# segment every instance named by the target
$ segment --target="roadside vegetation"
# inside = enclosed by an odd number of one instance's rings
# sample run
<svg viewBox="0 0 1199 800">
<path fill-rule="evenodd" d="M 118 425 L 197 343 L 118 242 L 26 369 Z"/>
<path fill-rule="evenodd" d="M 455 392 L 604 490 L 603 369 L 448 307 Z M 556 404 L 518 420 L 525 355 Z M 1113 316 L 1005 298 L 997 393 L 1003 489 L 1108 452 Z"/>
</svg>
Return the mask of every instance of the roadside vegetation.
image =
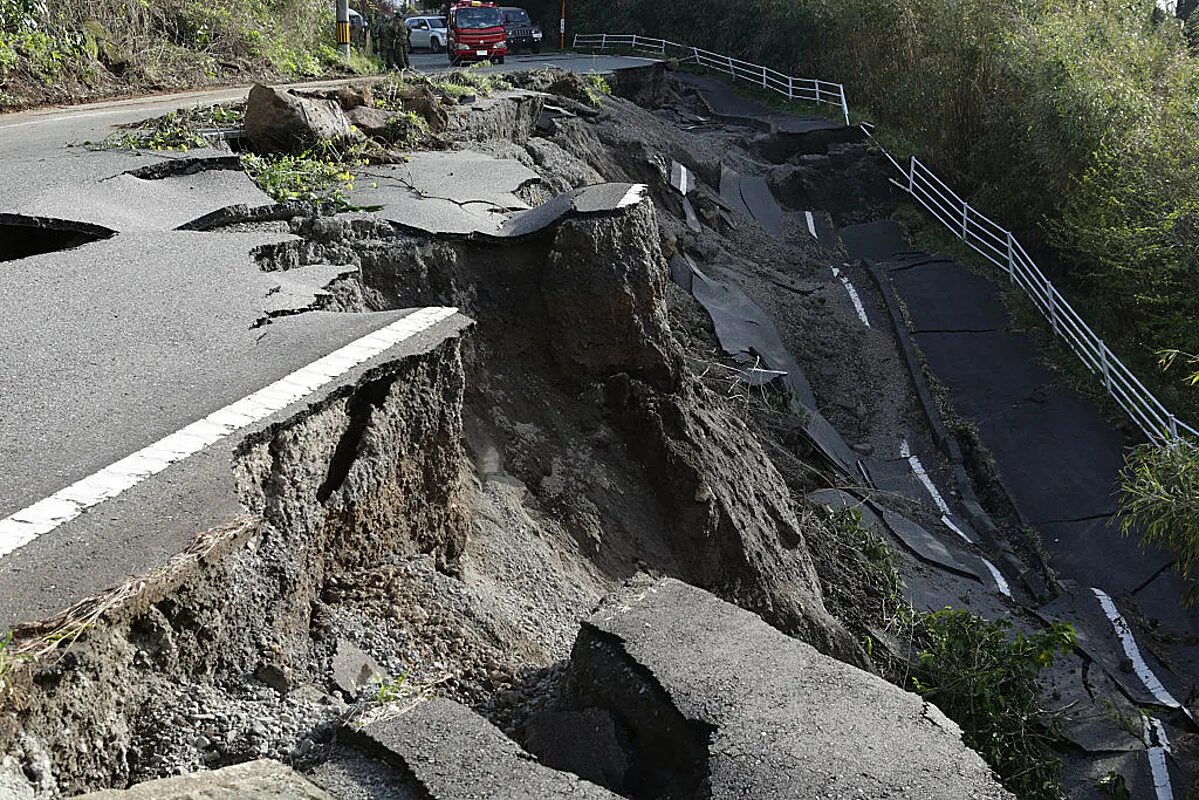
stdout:
<svg viewBox="0 0 1199 800">
<path fill-rule="evenodd" d="M 334 48 L 331 0 L 158 0 L 149 3 L 124 0 L 0 0 L 0 110 L 50 102 L 75 101 L 117 93 L 191 87 L 255 78 L 304 78 L 345 71 Z M 359 57 L 356 69 L 373 71 L 374 65 Z"/>
<path fill-rule="evenodd" d="M 1062 763 L 1053 749 L 1060 736 L 1057 716 L 1044 709 L 1038 675 L 1060 655 L 1070 652 L 1076 644 L 1072 627 L 1060 623 L 1032 633 L 1015 632 L 1007 620 L 992 621 L 962 610 L 948 608 L 932 613 L 918 613 L 907 600 L 905 588 L 888 541 L 865 524 L 858 508 L 832 510 L 823 521 L 837 550 L 821 560 L 822 587 L 828 607 L 862 638 L 869 656 L 892 681 L 925 697 L 962 728 L 965 743 L 982 755 L 1008 789 L 1023 800 L 1056 800 L 1063 796 Z M 875 630 L 892 644 L 884 649 L 876 639 Z"/>
<path fill-rule="evenodd" d="M 911 686 L 962 727 L 964 741 L 990 764 L 1006 787 L 1023 800 L 1057 800 L 1064 795 L 1061 780 L 1062 763 L 1052 749 L 1058 733 L 1056 717 L 1043 709 L 1038 677 L 1042 669 L 1051 665 L 1057 655 L 1070 652 L 1076 644 L 1071 626 L 1056 622 L 1048 631 L 1012 634 L 1011 625 L 1005 620 L 990 621 L 962 610 L 948 609 L 920 616 L 915 629 L 919 644 L 911 675 Z"/>
<path fill-rule="evenodd" d="M 703 46 L 787 71 L 846 83 L 854 115 L 875 121 L 886 135 L 904 141 L 968 194 L 979 208 L 1013 228 L 1047 263 L 1060 263 L 1059 280 L 1113 347 L 1171 407 L 1191 419 L 1199 418 L 1199 397 L 1182 392 L 1177 383 L 1155 373 L 1156 352 L 1170 347 L 1199 353 L 1199 200 L 1199 12 L 1187 24 L 1163 14 L 1151 0 L 774 0 L 737 4 L 714 0 L 698 0 L 683 7 L 667 2 L 580 0 L 571 23 L 575 31 L 636 32 Z M 544 18 L 555 18 L 549 2 L 533 3 Z"/>
</svg>

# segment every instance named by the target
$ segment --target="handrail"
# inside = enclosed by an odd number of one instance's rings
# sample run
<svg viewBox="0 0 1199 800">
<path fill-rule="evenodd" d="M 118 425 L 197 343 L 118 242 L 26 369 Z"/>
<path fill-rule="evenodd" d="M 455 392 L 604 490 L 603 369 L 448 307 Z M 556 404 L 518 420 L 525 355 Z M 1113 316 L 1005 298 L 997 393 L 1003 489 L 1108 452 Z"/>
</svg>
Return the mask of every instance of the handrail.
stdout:
<svg viewBox="0 0 1199 800">
<path fill-rule="evenodd" d="M 1199 431 L 1175 417 L 1114 354 L 1058 290 L 1029 255 L 1014 234 L 973 207 L 914 155 L 906 168 L 883 149 L 884 154 L 904 179 L 890 181 L 915 199 L 942 224 L 984 258 L 1005 271 L 1012 282 L 1019 286 L 1084 365 L 1101 380 L 1108 393 L 1152 443 L 1163 445 L 1172 443 L 1184 436 L 1199 438 Z M 844 85 L 818 79 L 789 76 L 773 69 L 726 55 L 665 40 L 633 34 L 575 34 L 574 48 L 602 49 L 625 47 L 666 57 L 669 51 L 678 54 L 681 63 L 695 63 L 753 83 L 789 98 L 839 106 L 848 126 L 851 120 Z M 862 125 L 861 129 L 873 139 L 872 126 Z"/>
<path fill-rule="evenodd" d="M 1199 437 L 1199 431 L 1175 417 L 1111 350 L 1046 276 L 1012 232 L 975 209 L 916 157 L 910 157 L 907 169 L 887 153 L 888 158 L 905 180 L 892 180 L 893 184 L 909 194 L 950 231 L 983 257 L 1001 268 L 1033 301 L 1038 310 L 1050 323 L 1056 335 L 1063 339 L 1090 371 L 1098 376 L 1108 393 L 1152 443 L 1160 445 L 1170 444 L 1183 436 Z"/>
<path fill-rule="evenodd" d="M 665 56 L 672 52 L 682 63 L 694 63 L 728 74 L 732 77 L 750 81 L 764 89 L 775 92 L 792 100 L 800 100 L 835 106 L 842 111 L 846 126 L 851 121 L 844 85 L 813 78 L 794 77 L 762 65 L 695 47 L 688 47 L 668 40 L 634 34 L 600 34 L 576 34 L 572 45 L 577 49 L 605 50 L 612 48 L 625 48 Z"/>
</svg>

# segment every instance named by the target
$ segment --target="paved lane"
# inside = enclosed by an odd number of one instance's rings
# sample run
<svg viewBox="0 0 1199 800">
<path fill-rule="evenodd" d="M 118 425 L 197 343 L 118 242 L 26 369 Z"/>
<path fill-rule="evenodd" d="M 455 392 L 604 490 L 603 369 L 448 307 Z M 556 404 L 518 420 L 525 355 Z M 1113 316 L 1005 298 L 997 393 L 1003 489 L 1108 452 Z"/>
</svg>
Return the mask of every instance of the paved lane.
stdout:
<svg viewBox="0 0 1199 800">
<path fill-rule="evenodd" d="M 225 169 L 148 181 L 129 172 L 180 155 L 95 151 L 82 145 L 105 138 L 113 127 L 186 106 L 245 98 L 244 87 L 0 116 L 0 151 L 5 154 L 5 172 L 0 178 L 0 222 L 33 216 L 98 226 L 113 235 L 73 249 L 0 262 L 0 312 L 5 334 L 0 341 L 0 591 L 0 628 L 50 613 L 165 561 L 197 532 L 240 514 L 229 466 L 233 449 L 246 432 L 286 415 L 379 364 L 426 350 L 468 323 L 454 313 L 360 363 L 343 363 L 331 380 L 212 443 L 126 486 L 122 494 L 68 514 L 82 489 L 61 501 L 63 490 L 132 455 L 338 350 L 387 329 L 412 311 L 342 314 L 311 311 L 262 323 L 269 311 L 306 307 L 343 269 L 323 264 L 280 272 L 264 272 L 254 257 L 256 248 L 294 238 L 287 235 L 177 231 L 179 225 L 226 206 L 270 202 L 239 170 Z M 547 56 L 510 58 L 503 71 L 553 65 L 586 72 L 645 62 L 611 58 Z M 444 57 L 417 55 L 418 66 L 445 70 Z M 188 158 L 217 154 L 194 150 Z"/>
</svg>

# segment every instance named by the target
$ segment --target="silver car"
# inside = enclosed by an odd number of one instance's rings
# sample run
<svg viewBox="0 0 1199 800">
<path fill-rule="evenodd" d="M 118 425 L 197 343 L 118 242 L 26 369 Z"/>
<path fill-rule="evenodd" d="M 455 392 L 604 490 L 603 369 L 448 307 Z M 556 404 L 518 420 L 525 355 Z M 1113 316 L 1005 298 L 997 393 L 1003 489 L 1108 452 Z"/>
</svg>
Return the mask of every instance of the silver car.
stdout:
<svg viewBox="0 0 1199 800">
<path fill-rule="evenodd" d="M 434 52 L 443 52 L 445 48 L 447 39 L 447 26 L 445 17 L 435 16 L 422 16 L 405 19 L 405 24 L 411 29 L 411 45 L 413 49 L 420 48 L 430 49 Z"/>
</svg>

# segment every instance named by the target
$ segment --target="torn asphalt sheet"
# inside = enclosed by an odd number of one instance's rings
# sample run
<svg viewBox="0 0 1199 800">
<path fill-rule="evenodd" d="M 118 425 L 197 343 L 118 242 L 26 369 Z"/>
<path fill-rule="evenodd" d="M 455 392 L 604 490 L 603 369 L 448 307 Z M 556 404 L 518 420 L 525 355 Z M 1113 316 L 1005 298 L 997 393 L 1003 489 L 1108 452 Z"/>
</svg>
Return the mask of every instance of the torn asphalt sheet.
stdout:
<svg viewBox="0 0 1199 800">
<path fill-rule="evenodd" d="M 707 277 L 686 255 L 675 255 L 670 262 L 672 280 L 693 295 L 709 314 L 713 321 L 717 338 L 725 352 L 742 364 L 754 365 L 756 359 L 758 369 L 749 373 L 747 379 L 754 386 L 781 380 L 794 402 L 802 406 L 807 418 L 805 432 L 814 445 L 846 475 L 856 477 L 855 458 L 851 449 L 840 435 L 818 411 L 815 396 L 803 373 L 786 348 L 769 316 L 736 286 Z"/>
<path fill-rule="evenodd" d="M 740 363 L 761 368 L 768 371 L 765 375 L 751 373 L 748 380 L 753 386 L 768 383 L 777 378 L 772 372 L 786 373 L 781 379 L 791 393 L 809 410 L 816 410 L 814 394 L 801 369 L 788 352 L 769 316 L 737 287 L 708 277 L 685 256 L 675 255 L 671 261 L 672 280 L 693 294 L 709 313 L 715 326 L 717 337 L 725 351 Z"/>
<path fill-rule="evenodd" d="M 767 180 L 763 177 L 743 176 L 722 164 L 720 186 L 720 197 L 731 208 L 742 213 L 758 222 L 766 231 L 777 238 L 784 236 L 783 211 L 770 190 Z"/>
<path fill-rule="evenodd" d="M 1078 647 L 1114 681 L 1131 701 L 1139 705 L 1178 707 L 1170 686 L 1159 684 L 1160 681 L 1174 682 L 1173 676 L 1131 630 L 1124 631 L 1128 638 L 1128 650 L 1125 642 L 1116 632 L 1101 603 L 1093 590 L 1071 581 L 1061 581 L 1064 592 L 1033 612 L 1047 622 L 1058 621 L 1068 622 L 1073 627 Z"/>
</svg>

